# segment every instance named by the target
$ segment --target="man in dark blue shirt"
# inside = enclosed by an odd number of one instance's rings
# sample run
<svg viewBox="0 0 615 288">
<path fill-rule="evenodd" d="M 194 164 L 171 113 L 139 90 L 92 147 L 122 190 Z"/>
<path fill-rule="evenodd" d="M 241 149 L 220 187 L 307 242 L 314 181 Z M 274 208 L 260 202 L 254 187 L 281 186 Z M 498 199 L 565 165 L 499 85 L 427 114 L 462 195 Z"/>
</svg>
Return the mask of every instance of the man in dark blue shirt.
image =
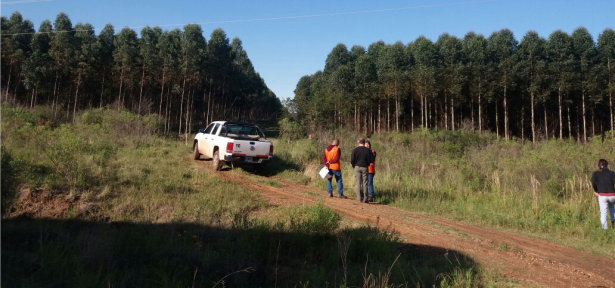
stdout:
<svg viewBox="0 0 615 288">
<path fill-rule="evenodd" d="M 607 212 L 610 214 L 611 226 L 615 229 L 615 172 L 608 170 L 608 161 L 604 159 L 600 159 L 598 162 L 599 170 L 594 172 L 592 175 L 591 181 L 594 193 L 598 198 L 601 216 L 600 217 L 603 230 L 604 229 L 608 229 Z"/>
</svg>

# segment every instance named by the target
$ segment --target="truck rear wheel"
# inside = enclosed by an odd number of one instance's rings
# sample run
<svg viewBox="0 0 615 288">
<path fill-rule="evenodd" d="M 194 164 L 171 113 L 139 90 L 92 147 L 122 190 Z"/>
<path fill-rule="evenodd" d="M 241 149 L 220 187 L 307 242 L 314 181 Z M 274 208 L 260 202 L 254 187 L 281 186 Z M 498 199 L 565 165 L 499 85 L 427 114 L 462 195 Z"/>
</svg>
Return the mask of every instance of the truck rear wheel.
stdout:
<svg viewBox="0 0 615 288">
<path fill-rule="evenodd" d="M 194 145 L 194 150 L 193 152 L 194 160 L 200 160 L 200 156 L 201 154 L 199 153 L 198 146 L 198 142 L 195 142 Z"/>
<path fill-rule="evenodd" d="M 220 161 L 219 152 L 220 151 L 215 151 L 213 155 L 213 159 L 212 162 L 214 171 L 218 171 L 220 170 L 222 166 L 222 162 Z"/>
</svg>

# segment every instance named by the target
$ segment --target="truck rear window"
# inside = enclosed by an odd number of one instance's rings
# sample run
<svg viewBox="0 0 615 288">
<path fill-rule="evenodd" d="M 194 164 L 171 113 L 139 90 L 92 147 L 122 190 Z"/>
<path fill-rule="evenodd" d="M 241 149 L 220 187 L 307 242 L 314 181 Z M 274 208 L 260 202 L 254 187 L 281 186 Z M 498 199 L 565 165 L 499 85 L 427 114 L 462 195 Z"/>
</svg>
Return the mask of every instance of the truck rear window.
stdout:
<svg viewBox="0 0 615 288">
<path fill-rule="evenodd" d="M 257 126 L 251 125 L 230 124 L 226 124 L 223 129 L 222 132 L 226 132 L 225 135 L 227 137 L 240 140 L 256 140 L 265 139 L 265 135 Z"/>
</svg>

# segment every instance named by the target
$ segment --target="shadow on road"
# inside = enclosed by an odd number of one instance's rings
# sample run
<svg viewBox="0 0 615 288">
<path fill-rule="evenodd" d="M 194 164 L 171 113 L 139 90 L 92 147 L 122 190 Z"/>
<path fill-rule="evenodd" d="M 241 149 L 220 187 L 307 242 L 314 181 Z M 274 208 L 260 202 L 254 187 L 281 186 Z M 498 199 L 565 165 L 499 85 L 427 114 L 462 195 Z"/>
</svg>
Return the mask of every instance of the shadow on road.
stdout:
<svg viewBox="0 0 615 288">
<path fill-rule="evenodd" d="M 478 271 L 477 264 L 464 254 L 436 247 L 401 243 L 391 232 L 383 232 L 371 227 L 348 228 L 334 234 L 304 233 L 273 225 L 266 225 L 239 218 L 234 221 L 233 228 L 223 228 L 186 223 L 148 224 L 118 222 L 112 223 L 72 220 L 33 219 L 32 218 L 2 219 L 2 287 L 212 287 L 222 279 L 217 287 L 292 287 L 303 284 L 315 287 L 340 286 L 344 283 L 344 268 L 347 263 L 347 286 L 364 285 L 363 274 L 384 275 L 393 262 L 389 283 L 428 286 L 437 285 L 444 275 L 448 275 L 453 271 Z"/>
</svg>

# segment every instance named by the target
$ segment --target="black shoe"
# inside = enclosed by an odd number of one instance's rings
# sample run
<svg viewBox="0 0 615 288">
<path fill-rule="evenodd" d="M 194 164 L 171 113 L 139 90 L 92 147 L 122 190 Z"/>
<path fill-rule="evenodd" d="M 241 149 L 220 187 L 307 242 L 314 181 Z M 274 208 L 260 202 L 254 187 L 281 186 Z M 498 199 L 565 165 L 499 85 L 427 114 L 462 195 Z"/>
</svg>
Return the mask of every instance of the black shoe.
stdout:
<svg viewBox="0 0 615 288">
<path fill-rule="evenodd" d="M 348 199 L 348 197 L 344 195 L 340 195 L 339 197 L 338 195 L 338 198 L 343 199 Z"/>
<path fill-rule="evenodd" d="M 373 198 L 372 197 L 368 197 L 366 201 L 365 202 L 365 203 L 369 203 L 373 202 Z"/>
<path fill-rule="evenodd" d="M 334 196 L 332 194 L 328 194 L 330 195 L 328 196 L 332 198 Z"/>
</svg>

